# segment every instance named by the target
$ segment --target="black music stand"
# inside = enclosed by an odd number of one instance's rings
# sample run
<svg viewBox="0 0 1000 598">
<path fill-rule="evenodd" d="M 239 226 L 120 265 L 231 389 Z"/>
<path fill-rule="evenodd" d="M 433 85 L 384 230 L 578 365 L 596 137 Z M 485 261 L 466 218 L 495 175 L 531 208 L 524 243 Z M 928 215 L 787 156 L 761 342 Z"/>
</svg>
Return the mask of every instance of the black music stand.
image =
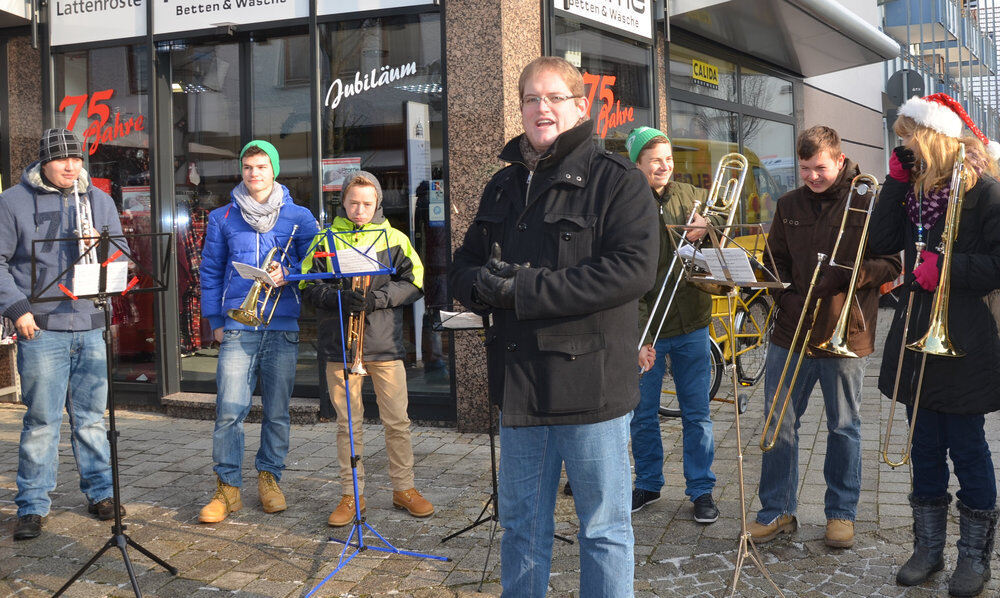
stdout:
<svg viewBox="0 0 1000 598">
<path fill-rule="evenodd" d="M 343 289 L 338 291 L 338 306 L 347 412 L 347 426 L 351 451 L 351 463 L 355 514 L 348 537 L 344 540 L 329 536 L 328 541 L 344 544 L 336 567 L 306 594 L 305 598 L 313 595 L 329 580 L 359 554 L 368 550 L 449 562 L 450 558 L 404 550 L 393 545 L 374 529 L 361 514 L 357 469 L 360 458 L 355 453 L 351 409 L 350 380 L 351 375 L 343 317 Z M 378 248 L 388 247 L 387 235 L 384 229 L 362 229 L 354 231 L 325 231 L 329 251 L 318 251 L 315 240 L 312 249 L 314 258 L 326 258 L 328 266 L 325 272 L 286 275 L 285 279 L 291 281 L 318 279 L 343 278 L 396 273 L 391 263 L 382 263 L 375 257 Z M 372 533 L 384 546 L 370 545 L 365 540 L 366 530 Z M 351 554 L 347 555 L 348 547 L 356 548 Z"/>
<path fill-rule="evenodd" d="M 788 287 L 766 264 L 773 263 L 762 224 L 735 224 L 724 228 L 712 226 L 696 227 L 681 225 L 667 226 L 675 252 L 687 228 L 705 228 L 712 246 L 681 256 L 685 278 L 690 281 L 714 284 L 726 290 L 730 330 L 735 330 L 735 300 L 742 288 L 773 288 L 782 289 Z M 746 505 L 739 400 L 734 403 L 741 528 L 733 577 L 729 584 L 730 598 L 734 597 L 744 563 L 749 558 L 781 598 L 785 596 L 771 577 L 747 529 Z M 734 396 L 738 398 L 739 378 L 736 366 L 736 351 L 732 350 L 730 363 Z"/>
<path fill-rule="evenodd" d="M 90 298 L 104 313 L 103 336 L 106 348 L 106 370 L 108 389 L 107 404 L 109 425 L 107 433 L 110 449 L 114 515 L 110 538 L 53 596 L 60 596 L 109 549 L 117 548 L 120 552 L 136 598 L 142 596 L 127 549 L 129 545 L 174 575 L 179 571 L 129 537 L 125 532 L 127 526 L 122 523 L 119 470 L 117 445 L 118 437 L 115 414 L 116 408 L 113 378 L 113 343 L 111 329 L 111 296 L 163 291 L 168 285 L 169 261 L 172 249 L 173 233 L 143 233 L 124 235 L 111 235 L 106 226 L 94 243 L 47 285 L 39 289 L 37 285 L 37 267 L 36 248 L 39 243 L 60 245 L 66 243 L 81 244 L 78 237 L 36 240 L 32 244 L 31 303 L 85 299 Z M 75 294 L 61 282 L 88 256 L 95 256 L 99 279 L 86 292 Z M 109 265 L 124 261 L 134 269 L 123 289 L 111 290 L 112 281 L 108 277 Z M 151 267 L 157 266 L 154 273 L 143 266 L 134 256 L 129 244 L 147 238 L 153 254 L 149 260 Z"/>
<path fill-rule="evenodd" d="M 499 521 L 498 500 L 498 471 L 496 455 L 496 439 L 495 416 L 492 402 L 490 401 L 488 431 L 490 450 L 491 476 L 491 493 L 478 516 L 471 524 L 441 539 L 442 544 L 477 527 L 487 523 L 491 524 L 486 558 L 484 562 L 480 583 L 477 591 L 481 591 L 485 578 Z M 441 321 L 434 324 L 435 330 L 442 331 L 467 330 L 479 330 L 484 328 L 484 324 L 490 317 L 485 318 L 473 317 L 472 312 L 441 312 Z M 569 544 L 574 544 L 573 540 L 559 534 L 554 534 L 554 538 Z"/>
</svg>

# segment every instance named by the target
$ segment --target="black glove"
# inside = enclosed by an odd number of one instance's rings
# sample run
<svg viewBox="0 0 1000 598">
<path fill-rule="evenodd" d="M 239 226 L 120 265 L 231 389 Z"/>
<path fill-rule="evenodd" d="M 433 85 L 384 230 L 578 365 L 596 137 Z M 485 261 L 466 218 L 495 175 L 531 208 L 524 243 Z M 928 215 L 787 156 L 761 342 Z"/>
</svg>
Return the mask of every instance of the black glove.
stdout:
<svg viewBox="0 0 1000 598">
<path fill-rule="evenodd" d="M 911 170 L 914 168 L 916 161 L 916 157 L 912 149 L 910 149 L 904 146 L 898 146 L 893 149 L 893 152 L 902 167 L 906 170 Z"/>
<path fill-rule="evenodd" d="M 367 314 L 371 314 L 375 307 L 375 297 L 370 291 L 367 293 L 362 293 L 359 291 L 351 290 L 344 293 L 345 310 L 350 313 L 359 313 L 363 311 Z"/>
<path fill-rule="evenodd" d="M 492 247 L 491 256 L 487 264 L 480 268 L 473 283 L 472 298 L 474 302 L 502 309 L 515 309 L 515 275 L 517 271 L 525 266 L 518 264 L 509 264 L 501 259 L 501 247 L 495 242 Z"/>
<path fill-rule="evenodd" d="M 832 266 L 825 264 L 821 267 L 819 278 L 814 288 L 813 296 L 817 298 L 826 298 L 845 291 L 850 281 L 851 274 L 851 270 L 840 267 Z"/>
<path fill-rule="evenodd" d="M 307 287 L 303 292 L 303 296 L 315 306 L 325 310 L 335 312 L 339 311 L 338 294 L 340 287 L 339 283 L 326 283 L 320 282 Z"/>
</svg>

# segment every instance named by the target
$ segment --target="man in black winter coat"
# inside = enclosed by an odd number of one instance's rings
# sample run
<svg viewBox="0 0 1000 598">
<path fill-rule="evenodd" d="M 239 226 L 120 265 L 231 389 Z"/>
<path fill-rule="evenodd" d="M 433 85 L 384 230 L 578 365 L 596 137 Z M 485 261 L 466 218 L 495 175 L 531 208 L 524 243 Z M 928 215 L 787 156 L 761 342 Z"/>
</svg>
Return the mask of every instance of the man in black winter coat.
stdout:
<svg viewBox="0 0 1000 598">
<path fill-rule="evenodd" d="M 489 393 L 501 411 L 501 455 L 498 509 L 504 532 L 501 547 L 501 579 L 504 596 L 540 597 L 546 594 L 550 570 L 556 491 L 563 462 L 571 482 L 580 525 L 581 596 L 622 597 L 633 595 L 633 538 L 630 519 L 629 415 L 638 402 L 638 300 L 654 281 L 658 249 L 657 218 L 644 176 L 622 157 L 596 148 L 580 71 L 563 59 L 543 56 L 523 69 L 519 83 L 524 134 L 510 140 L 499 157 L 511 165 L 497 173 L 485 188 L 477 215 L 454 259 L 449 283 L 459 301 L 479 313 L 489 313 L 486 337 Z"/>
</svg>

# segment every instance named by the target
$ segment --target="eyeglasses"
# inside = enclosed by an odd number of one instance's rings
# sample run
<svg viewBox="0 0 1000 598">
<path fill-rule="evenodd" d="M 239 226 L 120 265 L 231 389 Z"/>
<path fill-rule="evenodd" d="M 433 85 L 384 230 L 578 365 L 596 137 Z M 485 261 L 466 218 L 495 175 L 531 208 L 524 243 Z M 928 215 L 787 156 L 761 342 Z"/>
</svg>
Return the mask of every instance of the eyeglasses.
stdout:
<svg viewBox="0 0 1000 598">
<path fill-rule="evenodd" d="M 541 96 L 529 95 L 524 97 L 522 100 L 522 106 L 535 107 L 540 107 L 543 101 L 552 107 L 558 105 L 568 100 L 580 98 L 581 96 L 554 94 L 555 95 Z"/>
</svg>

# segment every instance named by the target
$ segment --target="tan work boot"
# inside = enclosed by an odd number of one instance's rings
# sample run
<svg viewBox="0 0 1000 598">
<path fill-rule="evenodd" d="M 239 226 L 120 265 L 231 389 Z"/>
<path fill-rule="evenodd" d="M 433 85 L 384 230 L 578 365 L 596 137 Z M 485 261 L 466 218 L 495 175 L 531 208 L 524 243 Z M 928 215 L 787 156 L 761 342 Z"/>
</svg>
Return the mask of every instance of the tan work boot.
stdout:
<svg viewBox="0 0 1000 598">
<path fill-rule="evenodd" d="M 747 525 L 747 530 L 756 544 L 762 544 L 770 541 L 776 538 L 779 534 L 786 533 L 793 533 L 797 528 L 797 519 L 792 515 L 782 514 L 769 524 L 761 524 L 755 520 Z"/>
<path fill-rule="evenodd" d="M 355 503 L 353 495 L 343 495 L 341 500 L 335 509 L 328 518 L 328 525 L 335 527 L 339 527 L 347 525 L 353 522 L 355 517 Z M 360 513 L 364 515 L 366 508 L 364 496 L 360 496 Z"/>
<path fill-rule="evenodd" d="M 242 506 L 239 487 L 230 486 L 223 483 L 221 479 L 217 479 L 217 489 L 212 499 L 200 512 L 199 519 L 200 523 L 217 523 L 223 521 L 231 513 L 240 510 Z"/>
<path fill-rule="evenodd" d="M 825 544 L 830 547 L 837 548 L 849 548 L 853 546 L 854 542 L 854 522 L 849 520 L 841 519 L 829 519 L 827 523 L 825 535 Z"/>
<path fill-rule="evenodd" d="M 406 509 L 413 517 L 428 517 L 434 513 L 434 506 L 420 494 L 414 487 L 408 490 L 393 492 L 393 505 L 398 509 Z"/>
<path fill-rule="evenodd" d="M 258 489 L 260 502 L 265 513 L 274 513 L 286 510 L 287 506 L 285 498 L 273 474 L 267 471 L 260 471 L 258 477 Z"/>
</svg>

